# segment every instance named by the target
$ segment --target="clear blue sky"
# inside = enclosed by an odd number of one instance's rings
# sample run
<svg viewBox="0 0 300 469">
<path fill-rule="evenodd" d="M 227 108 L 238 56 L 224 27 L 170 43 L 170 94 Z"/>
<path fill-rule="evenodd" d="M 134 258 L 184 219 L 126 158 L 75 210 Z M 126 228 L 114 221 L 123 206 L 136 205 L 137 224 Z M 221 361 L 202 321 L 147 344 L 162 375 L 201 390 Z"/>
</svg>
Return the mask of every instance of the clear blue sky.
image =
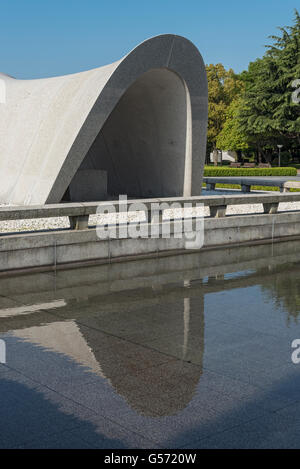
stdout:
<svg viewBox="0 0 300 469">
<path fill-rule="evenodd" d="M 119 59 L 141 41 L 152 36 L 163 33 L 173 33 L 185 36 L 194 42 L 200 50 L 206 63 L 215 63 L 222 62 L 227 68 L 231 67 L 238 72 L 248 67 L 248 62 L 264 54 L 264 44 L 270 43 L 267 36 L 276 33 L 276 27 L 291 24 L 293 16 L 293 11 L 297 4 L 296 0 L 205 0 L 22 0 L 0 0 L 0 71 L 21 78 L 34 78 L 66 74 L 97 67 Z"/>
</svg>

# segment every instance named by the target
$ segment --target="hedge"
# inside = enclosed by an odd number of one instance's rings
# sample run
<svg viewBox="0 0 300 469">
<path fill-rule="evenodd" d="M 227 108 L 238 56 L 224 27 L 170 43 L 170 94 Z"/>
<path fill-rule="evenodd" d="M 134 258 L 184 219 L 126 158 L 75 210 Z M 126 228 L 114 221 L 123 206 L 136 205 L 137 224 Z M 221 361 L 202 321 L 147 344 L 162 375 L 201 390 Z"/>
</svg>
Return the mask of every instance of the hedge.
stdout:
<svg viewBox="0 0 300 469">
<path fill-rule="evenodd" d="M 297 169 L 293 167 L 264 168 L 242 168 L 220 167 L 215 167 L 205 166 L 204 173 L 204 177 L 215 177 L 238 176 L 297 176 Z"/>
</svg>

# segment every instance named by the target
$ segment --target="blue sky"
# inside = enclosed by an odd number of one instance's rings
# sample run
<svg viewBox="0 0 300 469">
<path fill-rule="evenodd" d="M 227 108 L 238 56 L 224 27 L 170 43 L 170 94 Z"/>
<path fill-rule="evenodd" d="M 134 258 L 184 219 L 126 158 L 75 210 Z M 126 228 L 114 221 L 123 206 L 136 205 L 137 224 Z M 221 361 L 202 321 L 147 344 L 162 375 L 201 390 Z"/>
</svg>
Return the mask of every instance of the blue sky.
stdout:
<svg viewBox="0 0 300 469">
<path fill-rule="evenodd" d="M 201 52 L 206 63 L 215 63 L 222 62 L 227 68 L 231 67 L 238 72 L 248 67 L 248 62 L 264 54 L 264 45 L 269 43 L 268 35 L 276 33 L 276 27 L 292 24 L 293 11 L 297 4 L 295 0 L 221 0 L 85 0 L 0 0 L 0 72 L 7 73 L 18 78 L 37 78 L 72 73 L 100 66 L 119 59 L 141 41 L 152 36 L 163 33 L 173 33 L 185 36 L 194 42 Z"/>
</svg>

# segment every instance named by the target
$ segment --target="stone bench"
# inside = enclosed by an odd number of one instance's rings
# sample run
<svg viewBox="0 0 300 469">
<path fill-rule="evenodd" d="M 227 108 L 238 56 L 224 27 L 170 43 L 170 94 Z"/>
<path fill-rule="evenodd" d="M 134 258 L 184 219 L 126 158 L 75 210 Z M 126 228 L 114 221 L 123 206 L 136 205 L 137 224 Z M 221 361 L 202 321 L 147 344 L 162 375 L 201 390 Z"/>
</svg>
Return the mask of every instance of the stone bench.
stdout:
<svg viewBox="0 0 300 469">
<path fill-rule="evenodd" d="M 262 177 L 253 177 L 249 178 L 243 177 L 204 177 L 202 181 L 206 183 L 207 190 L 215 190 L 216 184 L 240 185 L 242 192 L 247 193 L 251 192 L 251 186 L 258 186 L 279 187 L 280 192 L 289 192 L 290 188 L 295 188 L 300 189 L 300 181 L 288 181 L 277 179 L 273 179 L 270 177 L 266 179 Z"/>
</svg>

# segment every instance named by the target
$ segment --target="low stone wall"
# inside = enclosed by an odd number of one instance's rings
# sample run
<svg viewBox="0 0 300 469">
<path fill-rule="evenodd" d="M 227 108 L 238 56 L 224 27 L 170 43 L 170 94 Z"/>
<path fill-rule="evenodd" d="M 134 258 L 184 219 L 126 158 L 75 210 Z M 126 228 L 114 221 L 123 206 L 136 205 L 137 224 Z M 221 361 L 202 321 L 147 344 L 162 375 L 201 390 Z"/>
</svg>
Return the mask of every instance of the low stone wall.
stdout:
<svg viewBox="0 0 300 469">
<path fill-rule="evenodd" d="M 101 240 L 97 236 L 95 227 L 81 230 L 65 230 L 49 232 L 5 235 L 1 237 L 0 248 L 0 272 L 4 273 L 29 269 L 48 270 L 67 268 L 74 266 L 102 263 L 111 263 L 148 257 L 157 257 L 176 254 L 196 252 L 192 249 L 186 249 L 185 237 L 177 239 L 172 236 L 168 239 L 157 238 L 135 239 L 130 238 Z M 231 216 L 220 218 L 204 218 L 204 244 L 200 251 L 220 247 L 231 247 L 287 240 L 300 237 L 300 212 Z M 177 222 L 175 220 L 171 226 L 171 234 Z M 162 230 L 163 222 L 158 226 Z"/>
<path fill-rule="evenodd" d="M 257 177 L 252 176 L 250 177 L 244 177 L 226 176 L 224 177 L 204 177 L 203 181 L 206 185 L 207 190 L 214 190 L 217 184 L 227 185 L 240 185 L 242 192 L 247 193 L 251 192 L 251 186 L 259 186 L 278 187 L 281 192 L 288 192 L 292 189 L 300 189 L 300 181 L 292 180 L 290 181 L 285 178 L 276 177 L 272 176 L 266 177 L 261 176 Z"/>
</svg>

